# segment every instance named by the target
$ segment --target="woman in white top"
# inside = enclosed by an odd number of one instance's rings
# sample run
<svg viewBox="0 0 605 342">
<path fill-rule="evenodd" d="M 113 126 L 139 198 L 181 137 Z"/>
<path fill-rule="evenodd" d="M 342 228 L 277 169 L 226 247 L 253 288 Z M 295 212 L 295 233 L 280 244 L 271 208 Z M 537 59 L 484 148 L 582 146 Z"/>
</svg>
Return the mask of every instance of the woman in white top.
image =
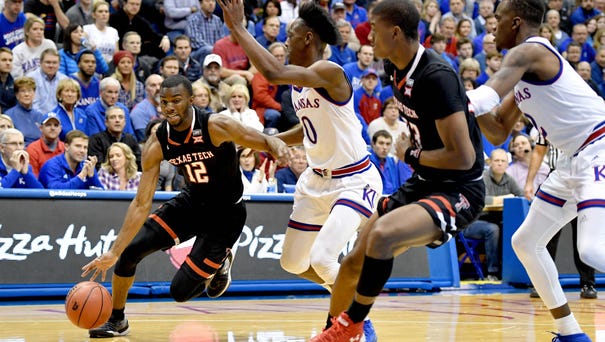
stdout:
<svg viewBox="0 0 605 342">
<path fill-rule="evenodd" d="M 41 53 L 48 48 L 52 48 L 56 49 L 55 43 L 51 40 L 44 38 L 44 32 L 45 24 L 43 20 L 38 17 L 29 17 L 24 24 L 24 29 L 25 41 L 17 45 L 13 50 L 13 64 L 11 74 L 14 78 L 22 76 L 39 67 Z"/>
<path fill-rule="evenodd" d="M 399 111 L 393 97 L 389 97 L 384 103 L 382 109 L 382 116 L 369 123 L 368 130 L 368 134 L 371 139 L 375 133 L 381 130 L 385 130 L 391 134 L 393 143 L 389 154 L 393 156 L 395 155 L 395 142 L 401 135 L 403 133 L 409 136 L 409 130 L 406 123 L 400 120 Z"/>
<path fill-rule="evenodd" d="M 275 173 L 277 165 L 274 161 L 269 160 L 269 167 L 267 171 L 269 174 L 268 180 L 265 173 L 268 158 L 265 158 L 263 162 L 259 165 L 260 158 L 258 153 L 250 148 L 240 148 L 237 152 L 240 164 L 241 178 L 244 188 L 243 193 L 247 194 L 256 193 L 267 193 L 269 184 L 275 187 L 271 192 L 276 192 L 276 186 Z"/>
<path fill-rule="evenodd" d="M 87 38 L 101 53 L 108 64 L 111 62 L 114 54 L 119 48 L 118 44 L 119 36 L 116 29 L 108 25 L 109 19 L 109 4 L 103 0 L 99 0 L 94 3 L 92 14 L 94 24 L 83 25 L 83 29 Z"/>
<path fill-rule="evenodd" d="M 107 152 L 106 161 L 102 164 L 98 174 L 99 179 L 107 191 L 108 190 L 137 190 L 140 182 L 141 172 L 137 171 L 136 158 L 130 147 L 124 143 L 116 142 L 111 145 Z"/>
<path fill-rule="evenodd" d="M 251 127 L 260 131 L 264 131 L 264 126 L 261 122 L 256 112 L 248 107 L 248 105 L 250 98 L 249 92 L 246 86 L 239 84 L 234 84 L 230 89 L 228 96 L 229 98 L 229 108 L 219 113 L 220 114 L 228 115 L 246 126 Z"/>
</svg>

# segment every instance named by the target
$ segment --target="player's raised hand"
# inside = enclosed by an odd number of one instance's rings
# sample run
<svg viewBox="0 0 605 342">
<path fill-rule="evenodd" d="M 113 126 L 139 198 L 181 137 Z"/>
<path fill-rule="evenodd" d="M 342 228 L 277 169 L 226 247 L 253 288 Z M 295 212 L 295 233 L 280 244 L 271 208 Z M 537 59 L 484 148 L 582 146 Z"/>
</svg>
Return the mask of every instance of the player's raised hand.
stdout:
<svg viewBox="0 0 605 342">
<path fill-rule="evenodd" d="M 288 164 L 289 156 L 289 151 L 288 147 L 285 142 L 278 138 L 273 136 L 267 136 L 267 143 L 270 148 L 270 152 L 276 160 L 280 166 L 284 166 Z"/>
<path fill-rule="evenodd" d="M 397 139 L 395 143 L 395 153 L 398 159 L 402 161 L 405 160 L 405 154 L 407 150 L 411 145 L 411 141 L 409 136 L 407 134 L 403 133 L 397 138 Z"/>
<path fill-rule="evenodd" d="M 245 18 L 244 11 L 243 0 L 217 0 L 218 4 L 222 8 L 223 12 L 223 18 L 225 23 L 229 30 L 233 30 L 234 25 L 242 25 Z"/>
</svg>

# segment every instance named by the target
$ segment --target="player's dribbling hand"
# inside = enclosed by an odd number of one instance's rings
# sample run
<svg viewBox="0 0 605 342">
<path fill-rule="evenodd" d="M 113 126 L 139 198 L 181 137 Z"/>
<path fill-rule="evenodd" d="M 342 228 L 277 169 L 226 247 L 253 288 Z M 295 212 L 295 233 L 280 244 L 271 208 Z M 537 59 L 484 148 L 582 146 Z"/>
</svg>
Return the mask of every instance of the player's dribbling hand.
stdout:
<svg viewBox="0 0 605 342">
<path fill-rule="evenodd" d="M 90 280 L 94 281 L 97 276 L 101 273 L 101 280 L 105 282 L 106 274 L 107 270 L 114 265 L 117 261 L 118 257 L 109 251 L 94 259 L 94 260 L 82 267 L 82 271 L 81 277 L 85 277 L 91 272 L 93 272 Z"/>
<path fill-rule="evenodd" d="M 217 0 L 217 2 L 223 11 L 223 18 L 226 26 L 231 30 L 234 28 L 234 23 L 242 24 L 244 19 L 244 9 L 242 0 Z"/>
</svg>

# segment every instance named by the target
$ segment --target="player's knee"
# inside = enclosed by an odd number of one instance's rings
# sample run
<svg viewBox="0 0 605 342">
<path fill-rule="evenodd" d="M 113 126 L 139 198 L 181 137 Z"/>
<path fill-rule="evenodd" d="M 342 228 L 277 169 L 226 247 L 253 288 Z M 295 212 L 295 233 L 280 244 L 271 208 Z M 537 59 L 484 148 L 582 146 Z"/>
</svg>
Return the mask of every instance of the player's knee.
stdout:
<svg viewBox="0 0 605 342">
<path fill-rule="evenodd" d="M 521 259 L 530 254 L 532 248 L 536 249 L 536 246 L 531 244 L 529 239 L 523 234 L 519 230 L 514 233 L 511 240 L 511 244 L 514 251 L 517 256 Z"/>
<path fill-rule="evenodd" d="M 190 300 L 201 295 L 206 288 L 206 282 L 201 282 L 201 285 L 199 282 L 184 284 L 183 282 L 173 281 L 170 287 L 170 293 L 173 298 L 177 302 L 185 302 Z M 196 284 L 192 287 L 191 284 Z"/>
<path fill-rule="evenodd" d="M 366 247 L 366 252 L 375 255 L 381 255 L 385 253 L 390 253 L 392 250 L 392 242 L 393 242 L 391 230 L 387 225 L 381 223 L 381 220 L 378 220 L 372 229 L 369 233 L 367 242 Z"/>
<path fill-rule="evenodd" d="M 299 259 L 290 257 L 282 254 L 282 256 L 280 259 L 280 264 L 283 269 L 288 272 L 294 274 L 301 274 L 309 269 L 309 262 L 304 262 Z"/>
</svg>

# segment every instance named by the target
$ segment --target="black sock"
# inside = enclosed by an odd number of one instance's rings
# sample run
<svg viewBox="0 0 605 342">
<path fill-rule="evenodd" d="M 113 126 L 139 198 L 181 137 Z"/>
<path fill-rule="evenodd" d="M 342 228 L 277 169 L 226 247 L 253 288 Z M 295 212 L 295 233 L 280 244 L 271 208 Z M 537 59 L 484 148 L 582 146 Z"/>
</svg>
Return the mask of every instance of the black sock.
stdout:
<svg viewBox="0 0 605 342">
<path fill-rule="evenodd" d="M 325 329 L 329 329 L 332 325 L 332 320 L 333 318 L 329 313 L 327 319 Z"/>
<path fill-rule="evenodd" d="M 392 271 L 394 258 L 386 259 L 375 259 L 366 255 L 364 261 L 363 266 L 357 288 L 357 293 L 367 297 L 375 297 L 379 295 L 390 276 Z"/>
<path fill-rule="evenodd" d="M 355 323 L 357 323 L 362 322 L 369 313 L 372 306 L 372 304 L 367 305 L 361 304 L 355 301 L 354 300 L 347 312 L 348 314 L 350 319 Z"/>
<path fill-rule="evenodd" d="M 125 313 L 124 315 L 125 308 L 121 308 L 123 309 L 113 309 L 112 312 L 110 319 L 115 321 L 119 320 L 123 320 L 125 317 Z"/>
</svg>

